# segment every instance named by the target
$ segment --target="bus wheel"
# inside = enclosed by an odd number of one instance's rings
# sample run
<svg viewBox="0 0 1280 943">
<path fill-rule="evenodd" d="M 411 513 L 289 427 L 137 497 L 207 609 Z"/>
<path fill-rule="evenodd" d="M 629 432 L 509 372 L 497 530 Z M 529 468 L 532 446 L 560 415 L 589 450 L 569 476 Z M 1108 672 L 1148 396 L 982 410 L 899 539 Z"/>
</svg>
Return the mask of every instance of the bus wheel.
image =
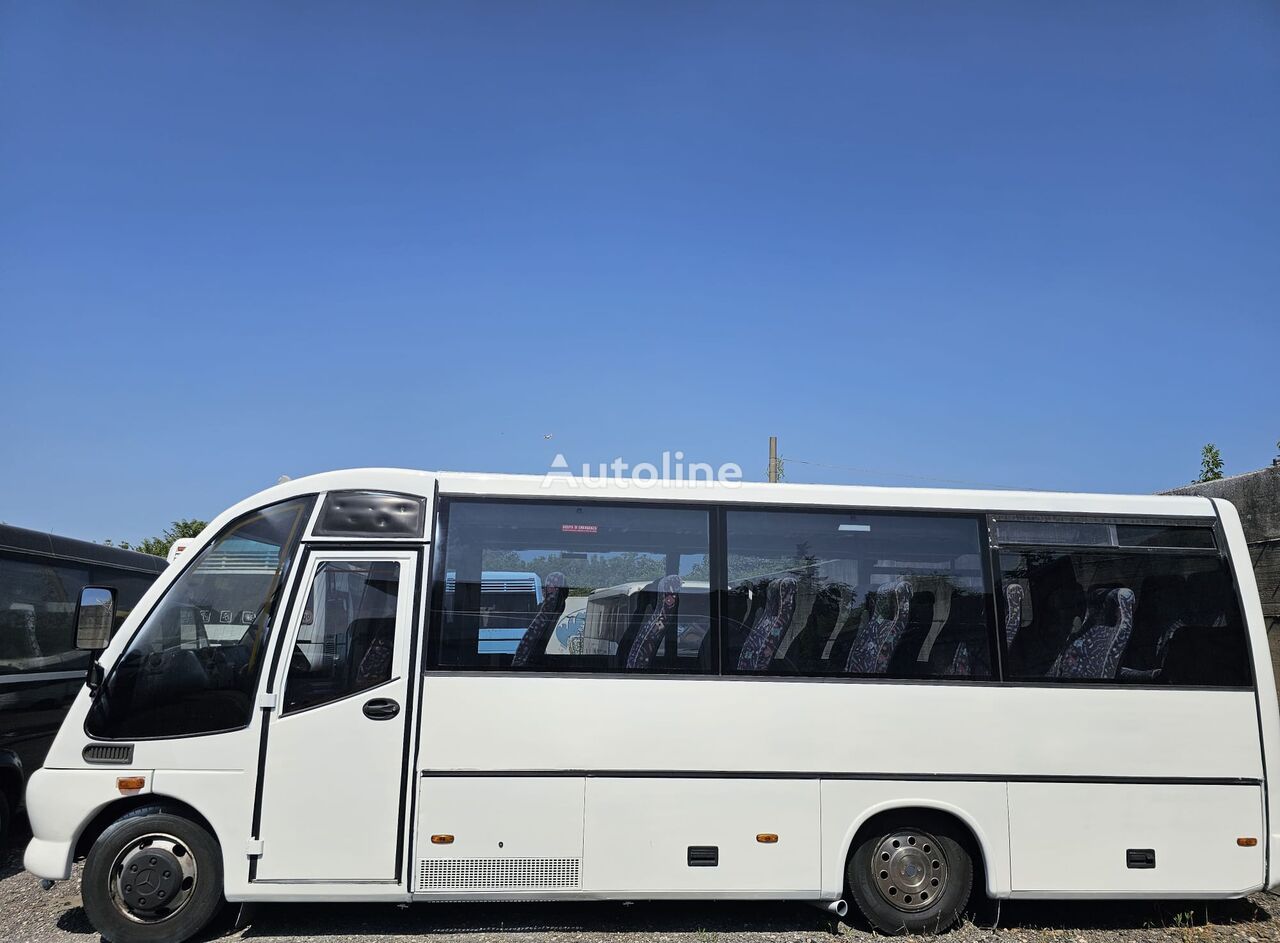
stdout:
<svg viewBox="0 0 1280 943">
<path fill-rule="evenodd" d="M 98 838 L 88 853 L 82 876 L 82 900 L 91 924 L 111 943 L 181 943 L 201 931 L 223 906 L 223 882 L 221 852 L 216 840 L 203 828 L 190 820 L 157 807 L 143 807 L 114 822 Z"/>
<path fill-rule="evenodd" d="M 944 932 L 958 921 L 972 889 L 973 862 L 959 831 L 944 819 L 922 815 L 884 818 L 861 836 L 848 862 L 847 877 L 852 897 L 864 916 L 879 932 L 891 934 Z"/>
</svg>

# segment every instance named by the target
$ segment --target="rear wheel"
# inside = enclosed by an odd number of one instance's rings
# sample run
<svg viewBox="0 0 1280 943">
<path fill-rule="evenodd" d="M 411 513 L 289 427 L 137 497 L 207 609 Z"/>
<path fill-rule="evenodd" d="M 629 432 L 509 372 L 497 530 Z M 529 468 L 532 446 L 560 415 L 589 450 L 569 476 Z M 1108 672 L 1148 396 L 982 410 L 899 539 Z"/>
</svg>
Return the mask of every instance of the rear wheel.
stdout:
<svg viewBox="0 0 1280 943">
<path fill-rule="evenodd" d="M 882 819 L 860 836 L 847 864 L 847 879 L 853 899 L 867 920 L 879 931 L 887 934 L 940 933 L 957 923 L 972 890 L 973 860 L 967 848 L 967 837 L 945 819 L 922 814 Z"/>
<path fill-rule="evenodd" d="M 111 943 L 181 943 L 202 930 L 223 906 L 223 879 L 220 847 L 207 830 L 189 819 L 154 807 L 138 809 L 110 825 L 93 845 L 87 857 L 81 881 L 85 911 L 95 928 Z"/>
</svg>

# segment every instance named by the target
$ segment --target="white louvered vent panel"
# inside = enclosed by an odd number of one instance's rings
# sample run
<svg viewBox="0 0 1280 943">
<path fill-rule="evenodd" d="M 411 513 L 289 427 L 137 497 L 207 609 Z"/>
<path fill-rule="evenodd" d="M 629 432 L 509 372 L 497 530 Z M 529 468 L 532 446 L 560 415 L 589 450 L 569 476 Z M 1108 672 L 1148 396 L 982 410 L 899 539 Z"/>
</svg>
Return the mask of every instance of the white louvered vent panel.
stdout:
<svg viewBox="0 0 1280 943">
<path fill-rule="evenodd" d="M 420 859 L 419 890 L 504 889 L 512 890 L 579 887 L 580 858 L 471 858 L 467 859 Z"/>
</svg>

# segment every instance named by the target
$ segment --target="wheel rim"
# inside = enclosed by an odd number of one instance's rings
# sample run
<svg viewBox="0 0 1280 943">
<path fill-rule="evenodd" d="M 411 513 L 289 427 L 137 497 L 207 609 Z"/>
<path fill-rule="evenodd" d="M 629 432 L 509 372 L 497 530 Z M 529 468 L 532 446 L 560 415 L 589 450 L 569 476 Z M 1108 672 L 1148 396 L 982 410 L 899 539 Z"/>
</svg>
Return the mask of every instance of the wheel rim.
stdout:
<svg viewBox="0 0 1280 943">
<path fill-rule="evenodd" d="M 118 911 L 132 921 L 149 924 L 160 923 L 173 917 L 189 903 L 198 883 L 197 865 L 186 843 L 168 833 L 152 833 L 133 840 L 116 855 L 109 877 L 111 900 Z"/>
<path fill-rule="evenodd" d="M 926 909 L 942 896 L 946 888 L 949 868 L 945 855 L 936 838 L 926 832 L 905 828 L 888 835 L 877 844 L 870 862 L 873 882 L 881 897 L 895 909 L 905 912 L 916 912 Z"/>
</svg>

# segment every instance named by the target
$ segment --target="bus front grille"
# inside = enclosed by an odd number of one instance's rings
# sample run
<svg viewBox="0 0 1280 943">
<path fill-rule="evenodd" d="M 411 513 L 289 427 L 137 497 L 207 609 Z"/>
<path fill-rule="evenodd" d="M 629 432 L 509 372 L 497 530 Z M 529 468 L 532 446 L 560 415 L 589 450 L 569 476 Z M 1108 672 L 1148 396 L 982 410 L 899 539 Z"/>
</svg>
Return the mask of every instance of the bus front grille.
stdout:
<svg viewBox="0 0 1280 943">
<path fill-rule="evenodd" d="M 449 890 L 516 890 L 579 887 L 579 858 L 461 858 L 457 859 L 420 859 L 418 891 Z"/>
</svg>

